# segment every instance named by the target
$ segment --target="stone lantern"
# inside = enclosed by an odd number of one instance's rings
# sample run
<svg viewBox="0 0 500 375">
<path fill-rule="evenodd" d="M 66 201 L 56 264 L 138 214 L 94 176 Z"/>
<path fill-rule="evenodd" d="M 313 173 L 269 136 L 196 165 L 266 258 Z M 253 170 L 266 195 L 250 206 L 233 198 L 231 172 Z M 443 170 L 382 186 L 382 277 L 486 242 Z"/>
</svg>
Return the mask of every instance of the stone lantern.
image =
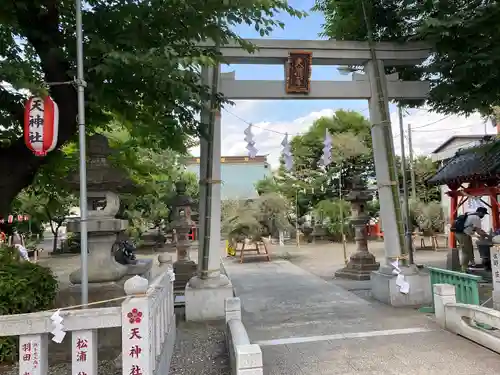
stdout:
<svg viewBox="0 0 500 375">
<path fill-rule="evenodd" d="M 355 233 L 355 240 L 357 248 L 355 253 L 351 257 L 346 267 L 335 272 L 335 276 L 341 278 L 346 278 L 356 280 L 369 280 L 371 276 L 371 272 L 379 269 L 380 265 L 376 260 L 374 255 L 369 252 L 368 247 L 368 242 L 367 225 L 370 219 L 366 211 L 367 202 L 371 201 L 373 197 L 364 187 L 360 179 L 356 179 L 353 183 L 353 187 L 349 194 L 344 199 L 351 203 L 352 211 L 352 216 L 349 221 L 353 225 Z"/>
<path fill-rule="evenodd" d="M 120 199 L 117 193 L 133 191 L 134 185 L 124 170 L 112 166 L 108 158 L 114 153 L 109 146 L 107 138 L 102 135 L 93 135 L 88 140 L 87 151 L 88 155 L 87 172 L 88 206 L 88 220 L 87 224 L 88 240 L 88 275 L 89 287 L 93 284 L 111 283 L 125 280 L 127 276 L 140 275 L 149 278 L 152 265 L 152 260 L 139 260 L 134 264 L 124 265 L 116 262 L 112 250 L 118 234 L 123 232 L 128 226 L 128 221 L 115 218 L 120 208 Z M 81 268 L 70 273 L 70 282 L 77 285 L 81 284 Z M 68 232 L 81 233 L 80 220 L 68 222 Z M 79 190 L 79 173 L 69 177 L 70 186 L 75 190 Z"/>
<path fill-rule="evenodd" d="M 191 210 L 194 205 L 192 198 L 187 195 L 185 183 L 179 181 L 176 185 L 176 195 L 171 204 L 171 216 L 172 221 L 170 226 L 172 230 L 174 242 L 176 249 L 177 259 L 173 266 L 175 275 L 174 288 L 175 292 L 183 294 L 187 283 L 196 274 L 197 266 L 195 262 L 190 259 L 189 251 L 191 246 L 191 241 L 189 238 L 189 233 L 193 227 L 194 223 L 191 218 Z"/>
</svg>

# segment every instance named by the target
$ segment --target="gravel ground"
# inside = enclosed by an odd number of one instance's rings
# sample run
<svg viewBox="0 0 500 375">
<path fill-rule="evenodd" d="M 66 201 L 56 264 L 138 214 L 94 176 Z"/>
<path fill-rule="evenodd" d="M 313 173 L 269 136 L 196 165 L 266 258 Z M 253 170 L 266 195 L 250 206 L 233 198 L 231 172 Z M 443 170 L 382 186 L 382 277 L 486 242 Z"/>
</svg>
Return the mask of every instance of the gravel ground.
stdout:
<svg viewBox="0 0 500 375">
<path fill-rule="evenodd" d="M 121 369 L 117 368 L 114 361 L 107 360 L 103 361 L 99 361 L 98 368 L 98 375 L 122 375 Z M 58 364 L 54 364 L 49 367 L 48 375 L 66 375 L 71 374 L 71 363 L 60 363 Z M 0 373 L 3 375 L 19 375 L 19 370 L 17 365 L 11 366 L 0 367 Z"/>
<path fill-rule="evenodd" d="M 178 324 L 176 345 L 170 368 L 170 375 L 230 375 L 229 358 L 225 343 L 224 322 L 194 323 L 179 320 Z"/>
</svg>

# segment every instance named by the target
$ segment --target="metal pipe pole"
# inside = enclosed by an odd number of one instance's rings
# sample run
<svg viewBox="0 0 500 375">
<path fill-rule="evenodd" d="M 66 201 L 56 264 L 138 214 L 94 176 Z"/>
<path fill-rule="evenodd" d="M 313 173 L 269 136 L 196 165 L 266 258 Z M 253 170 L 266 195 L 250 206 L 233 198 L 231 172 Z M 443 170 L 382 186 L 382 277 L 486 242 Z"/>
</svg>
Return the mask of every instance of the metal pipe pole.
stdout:
<svg viewBox="0 0 500 375">
<path fill-rule="evenodd" d="M 295 224 L 295 228 L 296 246 L 299 246 L 299 240 L 298 221 L 298 189 L 296 190 L 295 203 L 295 217 L 296 215 Z"/>
<path fill-rule="evenodd" d="M 342 176 L 342 172 L 343 164 L 341 161 L 340 165 L 339 182 L 339 202 L 340 224 L 341 238 L 343 249 L 344 261 L 347 266 L 348 262 L 347 255 L 346 238 L 344 228 L 344 215 L 343 202 L 343 198 L 342 183 L 343 185 Z"/>
<path fill-rule="evenodd" d="M 400 131 L 401 153 L 401 166 L 402 172 L 403 196 L 403 210 L 405 217 L 405 245 L 408 256 L 408 261 L 410 265 L 414 264 L 412 242 L 412 233 L 411 229 L 412 225 L 410 213 L 409 201 L 408 186 L 406 175 L 407 166 L 405 152 L 404 136 L 403 115 L 401 105 L 398 105 L 399 125 Z"/>
<path fill-rule="evenodd" d="M 84 80 L 83 67 L 83 37 L 82 14 L 82 5 L 81 0 L 75 0 L 76 16 L 76 24 L 77 78 L 78 119 L 79 139 L 80 175 L 80 209 L 81 213 L 80 217 L 81 245 L 81 304 L 84 305 L 88 304 L 88 242 L 87 227 L 88 213 L 86 163 L 86 141 L 85 118 L 85 110 L 84 91 L 86 84 Z"/>
<path fill-rule="evenodd" d="M 415 202 L 416 198 L 416 183 L 415 179 L 414 160 L 413 154 L 412 135 L 411 125 L 409 122 L 408 127 L 408 138 L 409 154 L 410 170 L 411 174 L 412 198 Z"/>
</svg>

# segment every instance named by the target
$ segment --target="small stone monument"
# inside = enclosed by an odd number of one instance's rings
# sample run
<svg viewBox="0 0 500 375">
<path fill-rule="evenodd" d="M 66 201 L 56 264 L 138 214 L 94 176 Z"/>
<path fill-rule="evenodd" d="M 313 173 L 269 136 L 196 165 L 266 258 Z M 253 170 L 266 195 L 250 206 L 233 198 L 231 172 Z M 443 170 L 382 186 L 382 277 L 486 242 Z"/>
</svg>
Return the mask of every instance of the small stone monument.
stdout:
<svg viewBox="0 0 500 375">
<path fill-rule="evenodd" d="M 117 219 L 116 216 L 120 208 L 120 200 L 117 193 L 131 191 L 134 185 L 122 169 L 113 167 L 108 158 L 114 153 L 109 146 L 107 138 L 102 135 L 93 135 L 88 140 L 87 186 L 88 192 L 88 219 L 87 224 L 89 253 L 88 260 L 89 302 L 91 298 L 90 287 L 94 283 L 98 294 L 104 283 L 108 283 L 124 282 L 129 276 L 138 275 L 148 278 L 152 267 L 152 260 L 139 260 L 134 264 L 123 265 L 115 261 L 112 251 L 113 245 L 117 239 L 117 235 L 125 230 L 128 224 L 126 220 Z M 70 282 L 77 285 L 81 284 L 81 269 L 77 269 L 69 275 Z M 67 230 L 70 232 L 81 233 L 80 220 L 68 222 Z M 79 173 L 70 177 L 70 184 L 75 190 L 79 190 Z M 124 289 L 120 286 L 121 291 L 122 295 Z M 116 294 L 114 290 L 112 294 Z"/>
<path fill-rule="evenodd" d="M 186 193 L 186 186 L 182 181 L 176 184 L 176 197 L 172 200 L 171 207 L 171 219 L 172 217 L 171 227 L 173 231 L 173 237 L 176 249 L 177 259 L 173 266 L 174 272 L 176 276 L 174 283 L 174 289 L 176 293 L 183 294 L 187 283 L 196 274 L 197 266 L 195 262 L 190 259 L 189 252 L 191 244 L 188 235 L 194 223 L 191 219 L 191 209 L 194 204 L 193 200 Z"/>
<path fill-rule="evenodd" d="M 335 277 L 357 280 L 370 280 L 371 272 L 379 269 L 380 265 L 376 260 L 373 254 L 369 253 L 368 246 L 367 224 L 370 218 L 366 212 L 366 203 L 372 200 L 372 196 L 369 192 L 365 190 L 363 185 L 359 179 L 356 179 L 353 184 L 353 188 L 349 194 L 344 199 L 351 202 L 352 210 L 352 216 L 350 221 L 354 228 L 355 232 L 355 239 L 357 247 L 357 251 L 352 255 L 346 267 L 335 272 Z"/>
</svg>

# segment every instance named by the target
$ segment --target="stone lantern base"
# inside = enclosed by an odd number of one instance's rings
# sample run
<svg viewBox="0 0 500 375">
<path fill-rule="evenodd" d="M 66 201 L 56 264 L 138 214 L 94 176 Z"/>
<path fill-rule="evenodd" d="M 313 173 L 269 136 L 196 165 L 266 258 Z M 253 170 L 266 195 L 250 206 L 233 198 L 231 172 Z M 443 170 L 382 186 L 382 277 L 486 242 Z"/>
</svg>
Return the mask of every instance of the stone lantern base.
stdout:
<svg viewBox="0 0 500 375">
<path fill-rule="evenodd" d="M 187 259 L 177 260 L 173 265 L 173 269 L 175 274 L 174 289 L 175 294 L 184 294 L 186 286 L 190 279 L 196 275 L 197 271 L 197 265 L 194 261 Z"/>
<path fill-rule="evenodd" d="M 347 265 L 343 268 L 335 272 L 335 277 L 348 279 L 355 280 L 370 280 L 371 276 L 371 272 L 379 269 L 380 265 L 376 260 L 374 255 L 366 251 L 355 252 L 351 257 Z"/>
</svg>

